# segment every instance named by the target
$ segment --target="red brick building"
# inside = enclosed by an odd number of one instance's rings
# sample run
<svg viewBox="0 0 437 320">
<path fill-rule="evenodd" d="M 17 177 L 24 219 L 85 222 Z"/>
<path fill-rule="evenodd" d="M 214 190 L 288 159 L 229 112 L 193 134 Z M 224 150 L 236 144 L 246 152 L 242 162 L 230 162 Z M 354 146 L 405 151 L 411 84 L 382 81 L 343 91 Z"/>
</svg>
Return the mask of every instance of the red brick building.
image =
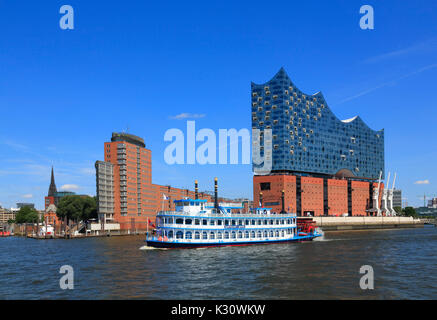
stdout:
<svg viewBox="0 0 437 320">
<path fill-rule="evenodd" d="M 357 181 L 339 178 L 326 178 L 305 176 L 277 174 L 262 176 L 254 176 L 253 181 L 253 191 L 254 203 L 258 205 L 262 196 L 262 206 L 272 208 L 274 212 L 280 212 L 282 208 L 281 199 L 282 192 L 284 189 L 284 202 L 285 210 L 289 212 L 296 212 L 298 216 L 307 216 L 305 215 L 320 216 L 326 215 L 333 216 L 347 215 L 356 216 L 368 216 L 373 214 L 370 210 L 372 206 L 372 200 L 373 188 L 378 188 L 378 183 L 366 181 Z M 384 188 L 384 184 L 380 183 L 379 204 L 381 204 L 382 191 Z"/>
<path fill-rule="evenodd" d="M 173 201 L 186 197 L 191 198 L 195 197 L 194 191 L 166 186 L 152 184 L 152 173 L 151 150 L 147 149 L 142 138 L 127 133 L 113 133 L 111 141 L 104 144 L 104 161 L 96 161 L 96 179 L 99 220 L 104 220 L 104 223 L 120 223 L 120 230 L 146 230 L 148 219 L 154 222 L 157 211 L 175 209 Z M 212 201 L 212 195 L 200 191 L 197 198 Z M 222 198 L 218 199 L 223 202 L 229 200 Z"/>
</svg>

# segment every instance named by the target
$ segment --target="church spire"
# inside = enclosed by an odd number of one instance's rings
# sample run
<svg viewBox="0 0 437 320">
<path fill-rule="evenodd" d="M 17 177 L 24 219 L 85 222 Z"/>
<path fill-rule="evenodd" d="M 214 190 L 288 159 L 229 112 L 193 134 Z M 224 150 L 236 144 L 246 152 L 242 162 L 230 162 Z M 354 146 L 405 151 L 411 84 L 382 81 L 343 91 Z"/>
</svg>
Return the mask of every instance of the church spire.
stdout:
<svg viewBox="0 0 437 320">
<path fill-rule="evenodd" d="M 48 193 L 48 196 L 54 196 L 57 191 L 56 184 L 55 186 L 54 173 L 53 167 L 52 165 L 51 176 L 51 181 Z"/>
</svg>

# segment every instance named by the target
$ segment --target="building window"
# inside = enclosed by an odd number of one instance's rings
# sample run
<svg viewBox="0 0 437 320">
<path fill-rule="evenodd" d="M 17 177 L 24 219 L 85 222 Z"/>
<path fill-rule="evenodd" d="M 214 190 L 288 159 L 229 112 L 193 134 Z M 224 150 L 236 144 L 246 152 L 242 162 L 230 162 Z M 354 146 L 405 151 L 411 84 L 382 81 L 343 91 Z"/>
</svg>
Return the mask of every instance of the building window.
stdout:
<svg viewBox="0 0 437 320">
<path fill-rule="evenodd" d="M 262 191 L 267 190 L 271 190 L 271 187 L 270 182 L 262 182 L 264 183 L 260 183 L 260 188 Z"/>
</svg>

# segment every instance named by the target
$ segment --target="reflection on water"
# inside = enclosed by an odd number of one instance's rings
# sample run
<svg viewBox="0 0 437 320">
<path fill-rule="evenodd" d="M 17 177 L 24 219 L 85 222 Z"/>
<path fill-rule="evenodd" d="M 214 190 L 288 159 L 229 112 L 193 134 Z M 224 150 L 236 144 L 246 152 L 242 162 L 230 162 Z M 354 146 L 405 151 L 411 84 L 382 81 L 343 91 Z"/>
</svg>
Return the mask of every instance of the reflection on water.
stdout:
<svg viewBox="0 0 437 320">
<path fill-rule="evenodd" d="M 437 277 L 436 272 L 437 228 L 427 228 L 383 231 L 365 231 L 328 233 L 319 241 L 315 242 L 200 249 L 192 250 L 168 250 L 144 248 L 144 238 L 139 236 L 99 238 L 70 240 L 37 240 L 14 237 L 0 238 L 0 298 L 5 299 L 203 299 L 437 299 Z M 59 268 L 63 265 L 70 265 L 74 268 L 75 290 L 60 290 L 59 285 Z M 372 265 L 375 272 L 375 290 L 361 290 L 359 286 L 360 277 L 359 270 L 362 265 Z"/>
</svg>

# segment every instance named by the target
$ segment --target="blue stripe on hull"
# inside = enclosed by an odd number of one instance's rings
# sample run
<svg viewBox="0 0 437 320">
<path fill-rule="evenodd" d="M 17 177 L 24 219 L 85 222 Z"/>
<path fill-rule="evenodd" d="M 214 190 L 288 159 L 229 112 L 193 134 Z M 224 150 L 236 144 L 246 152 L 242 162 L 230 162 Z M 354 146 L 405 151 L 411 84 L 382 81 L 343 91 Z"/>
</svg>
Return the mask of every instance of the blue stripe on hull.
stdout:
<svg viewBox="0 0 437 320">
<path fill-rule="evenodd" d="M 314 235 L 312 236 L 307 236 L 297 237 L 292 239 L 282 240 L 259 241 L 237 242 L 233 242 L 211 243 L 191 243 L 171 242 L 167 242 L 150 240 L 146 241 L 147 246 L 158 248 L 189 248 L 212 247 L 235 246 L 241 246 L 263 244 L 273 244 L 291 242 L 296 242 L 311 241 L 315 238 L 321 235 Z"/>
</svg>

